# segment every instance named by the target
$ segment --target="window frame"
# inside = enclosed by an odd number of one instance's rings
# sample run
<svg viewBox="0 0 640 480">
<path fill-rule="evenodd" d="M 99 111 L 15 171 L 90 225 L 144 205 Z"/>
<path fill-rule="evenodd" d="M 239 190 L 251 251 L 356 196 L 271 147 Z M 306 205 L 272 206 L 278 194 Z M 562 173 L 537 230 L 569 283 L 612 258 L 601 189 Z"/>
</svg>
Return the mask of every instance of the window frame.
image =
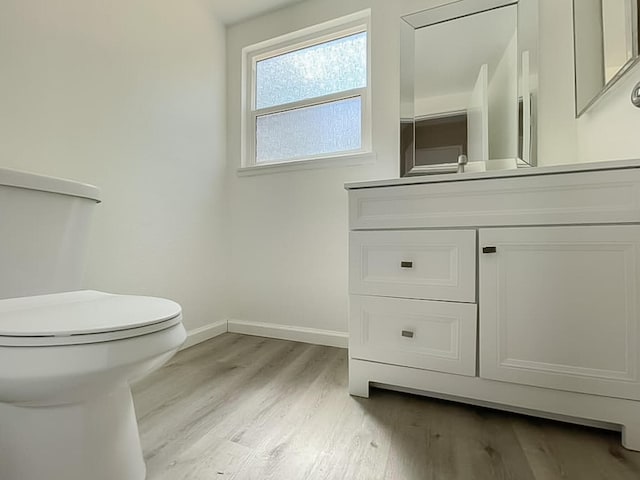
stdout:
<svg viewBox="0 0 640 480">
<path fill-rule="evenodd" d="M 334 166 L 343 164 L 363 163 L 372 153 L 371 128 L 371 33 L 370 9 L 362 11 L 287 34 L 243 48 L 242 53 L 241 148 L 241 164 L 238 171 L 258 170 L 273 171 L 279 166 L 287 166 L 287 170 L 299 165 L 303 168 L 316 167 L 322 163 L 328 166 Z M 366 86 L 279 105 L 256 109 L 256 64 L 260 61 L 341 38 L 366 31 Z M 359 149 L 306 156 L 260 163 L 256 162 L 256 132 L 257 118 L 261 116 L 334 102 L 359 96 L 361 103 L 361 145 Z"/>
</svg>

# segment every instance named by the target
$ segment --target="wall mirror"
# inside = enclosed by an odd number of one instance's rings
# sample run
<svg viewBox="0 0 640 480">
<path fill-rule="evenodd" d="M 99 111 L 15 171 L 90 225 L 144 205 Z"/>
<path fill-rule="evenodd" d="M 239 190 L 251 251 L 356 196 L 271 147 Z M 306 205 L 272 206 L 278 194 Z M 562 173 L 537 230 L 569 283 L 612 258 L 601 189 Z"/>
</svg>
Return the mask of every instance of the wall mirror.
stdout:
<svg viewBox="0 0 640 480">
<path fill-rule="evenodd" d="M 535 164 L 535 155 L 533 148 L 535 82 L 530 80 L 535 77 L 535 43 L 538 28 L 531 28 L 530 43 L 519 44 L 518 6 L 516 1 L 482 0 L 460 0 L 455 2 L 404 16 L 401 28 L 401 176 L 437 173 L 456 172 L 459 155 L 466 155 L 470 161 L 488 168 L 505 168 Z"/>
<path fill-rule="evenodd" d="M 576 116 L 580 116 L 593 104 L 638 61 L 640 46 L 639 34 L 640 14 L 638 0 L 573 0 L 574 24 L 574 37 L 576 96 Z"/>
</svg>

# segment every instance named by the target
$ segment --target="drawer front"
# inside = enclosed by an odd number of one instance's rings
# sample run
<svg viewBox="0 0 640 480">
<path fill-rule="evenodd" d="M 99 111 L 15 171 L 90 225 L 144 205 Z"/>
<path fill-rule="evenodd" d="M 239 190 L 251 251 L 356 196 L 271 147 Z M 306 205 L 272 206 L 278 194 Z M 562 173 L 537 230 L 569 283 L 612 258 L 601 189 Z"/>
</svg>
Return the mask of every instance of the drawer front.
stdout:
<svg viewBox="0 0 640 480">
<path fill-rule="evenodd" d="M 404 228 L 515 225 L 542 225 L 640 222 L 640 169 L 623 170 L 574 173 L 551 175 L 450 182 L 388 187 L 355 189 L 349 191 L 350 230 Z"/>
<path fill-rule="evenodd" d="M 472 230 L 451 230 L 447 231 L 408 231 L 350 232 L 350 292 L 354 294 L 375 295 L 422 299 L 467 302 L 475 302 L 476 294 L 476 232 Z"/>
<path fill-rule="evenodd" d="M 352 358 L 429 370 L 472 376 L 476 375 L 476 350 L 477 306 L 472 304 L 362 296 L 352 295 L 349 328 L 349 351 Z"/>
</svg>

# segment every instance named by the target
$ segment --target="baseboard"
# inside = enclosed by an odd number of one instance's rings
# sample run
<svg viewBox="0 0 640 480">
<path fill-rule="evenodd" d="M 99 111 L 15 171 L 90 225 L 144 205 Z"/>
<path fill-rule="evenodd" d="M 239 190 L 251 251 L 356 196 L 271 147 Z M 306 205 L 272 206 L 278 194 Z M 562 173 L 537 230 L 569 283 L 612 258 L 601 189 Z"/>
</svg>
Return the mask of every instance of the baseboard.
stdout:
<svg viewBox="0 0 640 480">
<path fill-rule="evenodd" d="M 344 348 L 348 347 L 348 334 L 345 332 L 326 330 L 304 327 L 276 324 L 260 322 L 254 322 L 230 319 L 228 322 L 228 332 L 295 341 L 314 344 Z"/>
<path fill-rule="evenodd" d="M 187 331 L 187 338 L 184 344 L 182 345 L 181 350 L 185 349 L 212 338 L 227 332 L 228 331 L 227 320 L 224 320 L 216 322 L 191 330 Z"/>
</svg>

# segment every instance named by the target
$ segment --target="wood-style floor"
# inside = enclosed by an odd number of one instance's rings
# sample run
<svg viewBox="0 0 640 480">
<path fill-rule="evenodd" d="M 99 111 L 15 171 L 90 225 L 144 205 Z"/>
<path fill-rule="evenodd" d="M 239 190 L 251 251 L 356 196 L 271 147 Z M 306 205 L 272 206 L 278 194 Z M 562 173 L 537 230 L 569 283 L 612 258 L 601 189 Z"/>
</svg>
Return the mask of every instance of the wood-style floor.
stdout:
<svg viewBox="0 0 640 480">
<path fill-rule="evenodd" d="M 622 449 L 619 433 L 590 429 L 388 391 L 373 389 L 370 399 L 351 398 L 347 392 L 347 350 L 236 334 L 225 334 L 179 353 L 164 367 L 135 386 L 134 397 L 148 472 L 147 480 L 275 479 L 282 480 L 315 479 L 471 480 L 587 479 L 640 480 L 640 454 Z"/>
</svg>

